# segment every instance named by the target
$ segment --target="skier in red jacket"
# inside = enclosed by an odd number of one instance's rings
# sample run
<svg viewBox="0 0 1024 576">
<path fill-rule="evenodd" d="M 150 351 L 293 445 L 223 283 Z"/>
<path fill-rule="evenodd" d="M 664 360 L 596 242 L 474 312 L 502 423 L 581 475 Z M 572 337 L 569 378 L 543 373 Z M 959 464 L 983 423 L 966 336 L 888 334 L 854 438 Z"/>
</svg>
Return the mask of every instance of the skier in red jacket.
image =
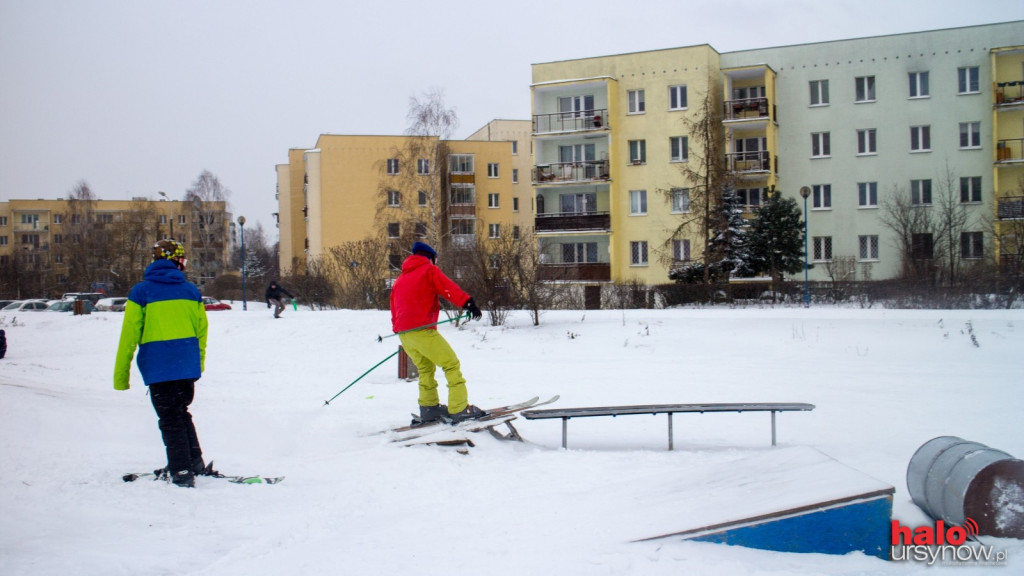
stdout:
<svg viewBox="0 0 1024 576">
<path fill-rule="evenodd" d="M 471 297 L 436 266 L 437 251 L 424 242 L 415 242 L 412 248 L 412 254 L 403 262 L 402 271 L 392 287 L 390 298 L 393 331 L 398 334 L 404 349 L 419 371 L 419 390 L 420 422 L 428 422 L 446 419 L 456 422 L 485 415 L 484 411 L 470 404 L 459 360 L 452 348 L 434 326 L 414 330 L 437 322 L 440 309 L 439 296 L 468 311 L 475 321 L 483 315 Z M 444 371 L 448 389 L 448 406 L 440 404 L 435 373 L 437 366 Z"/>
</svg>

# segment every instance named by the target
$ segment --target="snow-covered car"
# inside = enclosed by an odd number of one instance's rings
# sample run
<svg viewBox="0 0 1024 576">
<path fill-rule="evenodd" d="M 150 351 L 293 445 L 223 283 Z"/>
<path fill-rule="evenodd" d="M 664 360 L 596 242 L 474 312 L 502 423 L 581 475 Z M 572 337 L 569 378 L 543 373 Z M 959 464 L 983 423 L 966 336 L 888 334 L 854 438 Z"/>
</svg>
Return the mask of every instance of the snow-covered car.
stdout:
<svg viewBox="0 0 1024 576">
<path fill-rule="evenodd" d="M 2 309 L 6 312 L 31 311 L 45 311 L 47 307 L 47 304 L 45 300 L 25 300 L 11 303 Z"/>
<path fill-rule="evenodd" d="M 207 311 L 228 310 L 232 309 L 230 305 L 220 301 L 215 298 L 211 297 L 203 297 L 204 306 Z"/>
<path fill-rule="evenodd" d="M 100 299 L 94 304 L 96 311 L 123 311 L 125 302 L 127 301 L 127 297 L 109 297 Z"/>
</svg>

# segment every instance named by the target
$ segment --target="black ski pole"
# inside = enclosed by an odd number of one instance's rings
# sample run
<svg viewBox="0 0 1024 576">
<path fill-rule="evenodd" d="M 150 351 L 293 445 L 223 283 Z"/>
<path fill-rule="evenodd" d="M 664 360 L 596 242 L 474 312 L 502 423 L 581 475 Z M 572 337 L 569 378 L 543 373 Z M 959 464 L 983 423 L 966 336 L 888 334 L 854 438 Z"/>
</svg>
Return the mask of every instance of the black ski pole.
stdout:
<svg viewBox="0 0 1024 576">
<path fill-rule="evenodd" d="M 461 319 L 468 319 L 472 316 L 468 313 L 464 316 L 460 315 L 453 318 L 444 320 L 410 329 L 398 332 L 385 336 L 378 336 L 377 341 L 381 343 L 383 339 L 392 337 L 397 335 L 420 330 L 446 323 L 457 321 Z"/>
<path fill-rule="evenodd" d="M 382 360 L 365 372 L 331 398 L 323 403 L 326 407 L 332 401 L 368 374 L 385 362 L 399 353 L 399 350 L 397 350 Z"/>
</svg>

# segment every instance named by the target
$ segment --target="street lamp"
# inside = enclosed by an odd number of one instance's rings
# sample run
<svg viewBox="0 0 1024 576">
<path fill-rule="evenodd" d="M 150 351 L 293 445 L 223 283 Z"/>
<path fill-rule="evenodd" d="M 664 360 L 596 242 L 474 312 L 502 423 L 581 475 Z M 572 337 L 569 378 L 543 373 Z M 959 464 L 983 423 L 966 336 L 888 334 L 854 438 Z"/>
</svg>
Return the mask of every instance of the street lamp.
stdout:
<svg viewBox="0 0 1024 576">
<path fill-rule="evenodd" d="M 808 266 L 808 221 L 807 200 L 811 193 L 811 189 L 806 186 L 802 186 L 799 191 L 804 201 L 804 235 L 805 243 L 804 266 L 805 277 L 804 288 L 804 307 L 808 309 L 810 300 L 809 295 Z"/>
<path fill-rule="evenodd" d="M 240 227 L 241 251 L 240 255 L 241 259 L 242 291 L 243 291 L 243 311 L 247 311 L 246 284 L 246 256 L 244 244 L 244 225 L 246 221 L 245 216 L 239 216 L 237 220 Z"/>
</svg>

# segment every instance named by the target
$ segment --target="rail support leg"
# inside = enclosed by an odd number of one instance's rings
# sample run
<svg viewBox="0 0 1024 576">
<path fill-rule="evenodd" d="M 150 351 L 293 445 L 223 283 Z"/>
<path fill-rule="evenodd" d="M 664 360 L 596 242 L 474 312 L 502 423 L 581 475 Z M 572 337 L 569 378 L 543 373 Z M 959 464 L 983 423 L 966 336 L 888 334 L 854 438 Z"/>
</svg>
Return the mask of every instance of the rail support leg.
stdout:
<svg viewBox="0 0 1024 576">
<path fill-rule="evenodd" d="M 568 418 L 563 416 L 562 421 L 562 448 L 565 449 L 567 448 L 567 424 Z"/>
<path fill-rule="evenodd" d="M 673 413 L 668 411 L 668 451 L 674 451 L 673 438 Z"/>
<path fill-rule="evenodd" d="M 771 411 L 771 432 L 772 446 L 775 447 L 776 445 L 776 411 Z"/>
</svg>

